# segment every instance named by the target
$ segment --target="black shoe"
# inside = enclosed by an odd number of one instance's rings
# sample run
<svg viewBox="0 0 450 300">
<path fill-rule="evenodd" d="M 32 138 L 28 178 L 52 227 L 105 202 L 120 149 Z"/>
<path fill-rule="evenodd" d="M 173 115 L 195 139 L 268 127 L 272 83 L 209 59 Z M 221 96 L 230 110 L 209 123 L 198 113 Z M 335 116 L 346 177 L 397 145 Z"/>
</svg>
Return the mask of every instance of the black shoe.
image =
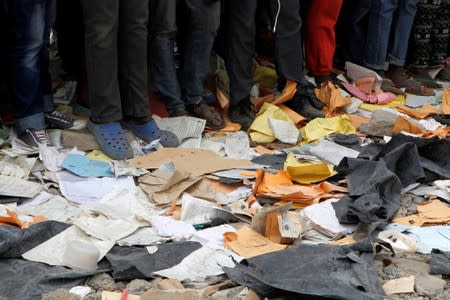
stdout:
<svg viewBox="0 0 450 300">
<path fill-rule="evenodd" d="M 203 101 L 198 104 L 192 105 L 187 106 L 187 111 L 191 114 L 196 117 L 201 118 L 206 120 L 206 126 L 207 126 L 214 130 L 219 130 L 224 128 L 226 124 L 221 114 L 208 105 L 207 106 L 206 102 Z"/>
<path fill-rule="evenodd" d="M 296 93 L 296 97 L 298 97 L 304 99 L 310 103 L 314 108 L 318 110 L 322 110 L 325 106 L 316 96 L 314 91 L 315 87 L 311 84 L 310 83 L 307 83 L 299 85 Z"/>
<path fill-rule="evenodd" d="M 309 98 L 296 95 L 292 100 L 287 102 L 286 105 L 304 117 L 309 121 L 314 119 L 317 118 L 323 118 L 325 117 L 322 111 L 319 110 L 312 105 Z"/>
<path fill-rule="evenodd" d="M 74 119 L 62 113 L 58 112 L 55 110 L 49 113 L 45 113 L 45 120 L 47 124 L 48 128 L 61 129 L 66 129 L 70 128 L 74 126 Z"/>
<path fill-rule="evenodd" d="M 189 113 L 184 109 L 179 109 L 169 112 L 169 117 L 176 117 L 189 116 Z"/>
<path fill-rule="evenodd" d="M 235 105 L 230 105 L 228 112 L 229 112 L 229 116 L 232 122 L 241 124 L 241 129 L 244 131 L 248 131 L 255 118 L 255 113 L 254 111 L 251 103 L 249 97 L 246 97 L 237 104 Z"/>
<path fill-rule="evenodd" d="M 323 83 L 328 82 L 330 82 L 338 86 L 338 87 L 342 87 L 342 83 L 341 80 L 338 79 L 336 74 L 334 73 L 332 73 L 326 76 L 319 76 L 315 77 L 314 76 L 317 87 L 320 87 Z"/>
<path fill-rule="evenodd" d="M 48 136 L 46 130 L 40 130 L 26 129 L 19 137 L 22 141 L 31 146 L 35 147 L 39 147 L 39 145 L 50 145 Z"/>
</svg>

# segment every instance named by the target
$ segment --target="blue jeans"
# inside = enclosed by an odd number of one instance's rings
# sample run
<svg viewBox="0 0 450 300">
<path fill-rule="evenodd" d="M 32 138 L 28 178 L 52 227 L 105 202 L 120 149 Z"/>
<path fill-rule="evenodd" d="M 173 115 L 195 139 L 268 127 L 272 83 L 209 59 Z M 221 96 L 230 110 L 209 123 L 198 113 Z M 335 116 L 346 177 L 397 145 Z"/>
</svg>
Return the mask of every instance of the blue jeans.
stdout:
<svg viewBox="0 0 450 300">
<path fill-rule="evenodd" d="M 411 32 L 417 8 L 417 0 L 378 0 L 372 1 L 369 13 L 369 19 L 366 37 L 366 42 L 364 48 L 363 64 L 371 69 L 383 70 L 386 62 L 399 66 L 404 66 L 407 53 L 409 37 Z"/>
<path fill-rule="evenodd" d="M 150 17 L 150 66 L 153 89 L 162 96 L 165 101 L 169 113 L 182 109 L 187 105 L 198 104 L 203 101 L 203 82 L 207 75 L 209 68 L 209 61 L 215 37 L 219 26 L 220 16 L 220 1 L 184 0 L 187 15 L 183 52 L 183 62 L 180 73 L 180 80 L 178 81 L 173 50 L 176 32 L 176 18 L 177 0 L 154 0 L 155 4 L 150 3 L 150 9 L 154 9 Z"/>
<path fill-rule="evenodd" d="M 53 110 L 53 100 L 51 92 L 52 84 L 48 69 L 49 65 L 49 57 L 48 50 L 50 34 L 55 8 L 55 0 L 5 0 L 3 3 L 5 12 L 7 28 L 7 46 L 6 53 L 8 73 L 6 77 L 13 103 L 16 132 L 20 134 L 26 129 L 42 130 L 46 128 L 44 117 L 44 112 L 49 112 Z"/>
</svg>

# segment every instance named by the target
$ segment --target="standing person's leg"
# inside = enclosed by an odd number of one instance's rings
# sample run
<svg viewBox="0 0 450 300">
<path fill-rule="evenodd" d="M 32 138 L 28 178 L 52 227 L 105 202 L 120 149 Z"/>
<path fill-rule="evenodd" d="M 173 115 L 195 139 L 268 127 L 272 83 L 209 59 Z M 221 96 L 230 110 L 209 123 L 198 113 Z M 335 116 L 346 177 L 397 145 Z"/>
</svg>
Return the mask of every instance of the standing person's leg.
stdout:
<svg viewBox="0 0 450 300">
<path fill-rule="evenodd" d="M 52 81 L 49 69 L 50 65 L 49 52 L 51 31 L 56 19 L 56 0 L 47 0 L 46 3 L 45 26 L 44 35 L 44 44 L 40 51 L 41 83 L 41 89 L 43 96 L 43 101 L 45 117 L 45 120 L 49 128 L 53 128 L 66 129 L 72 127 L 74 124 L 74 119 L 55 110 L 52 89 Z"/>
<path fill-rule="evenodd" d="M 86 53 L 87 75 L 89 87 L 89 97 L 91 104 L 91 119 L 94 123 L 101 124 L 111 123 L 120 121 L 122 117 L 121 101 L 120 97 L 118 75 L 118 37 L 119 15 L 119 0 L 82 0 L 84 22 L 85 26 L 85 43 Z"/>
<path fill-rule="evenodd" d="M 149 40 L 149 59 L 151 82 L 152 89 L 163 99 L 169 114 L 172 117 L 187 115 L 184 103 L 181 98 L 181 92 L 177 75 L 174 49 L 177 29 L 176 22 L 176 12 L 177 0 L 150 0 Z"/>
<path fill-rule="evenodd" d="M 368 28 L 363 60 L 364 65 L 380 73 L 383 73 L 387 57 L 389 38 L 391 30 L 394 13 L 398 6 L 398 0 L 386 0 L 382 1 L 373 1 L 370 10 Z"/>
<path fill-rule="evenodd" d="M 119 15 L 120 22 L 119 35 L 119 79 L 123 117 L 122 125 L 128 129 L 148 143 L 160 138 L 160 143 L 167 147 L 178 145 L 178 140 L 175 135 L 168 132 L 161 132 L 152 118 L 149 106 L 148 89 L 148 76 L 147 49 L 149 6 L 147 1 L 137 0 L 126 0 L 120 2 Z"/>
<path fill-rule="evenodd" d="M 118 72 L 118 37 L 119 15 L 119 0 L 82 0 L 83 13 L 85 28 L 85 41 L 87 72 L 89 95 L 91 106 L 91 117 L 88 126 L 89 130 L 93 133 L 102 150 L 110 157 L 118 160 L 132 157 L 133 153 L 119 122 L 122 118 L 122 107 L 119 89 Z"/>
<path fill-rule="evenodd" d="M 421 84 L 417 81 L 410 79 L 409 78 L 404 68 L 406 56 L 408 49 L 409 39 L 413 26 L 417 10 L 417 0 L 399 0 L 398 7 L 393 20 L 391 33 L 388 57 L 387 61 L 389 62 L 389 69 L 385 76 L 389 77 L 398 87 L 415 86 L 415 91 L 420 93 L 424 92 L 427 93 L 427 90 L 422 90 Z M 432 81 L 430 77 L 430 84 Z M 439 87 L 437 85 L 432 87 Z"/>
<path fill-rule="evenodd" d="M 327 1 L 313 0 L 313 1 L 308 11 L 306 31 L 305 42 L 305 48 L 306 64 L 308 69 L 315 78 L 318 85 L 325 81 L 333 79 L 330 76 L 333 66 L 333 59 L 336 46 L 335 26 L 344 0 L 335 0 Z"/>
<path fill-rule="evenodd" d="M 208 126 L 214 129 L 220 129 L 224 127 L 225 123 L 221 115 L 209 107 L 203 99 L 203 94 L 204 88 L 203 84 L 209 69 L 209 61 L 211 54 L 213 43 L 219 26 L 220 16 L 220 1 L 188 0 L 184 0 L 188 11 L 189 19 L 188 32 L 185 38 L 184 56 L 183 65 L 180 76 L 183 101 L 185 102 L 187 110 L 194 115 L 206 120 Z"/>
<path fill-rule="evenodd" d="M 303 66 L 303 49 L 301 32 L 302 22 L 300 15 L 300 0 L 270 0 L 271 10 L 271 17 L 273 26 L 275 58 L 276 68 L 279 75 L 283 80 L 288 80 L 303 84 L 305 82 Z"/>
<path fill-rule="evenodd" d="M 250 103 L 250 92 L 253 85 L 252 75 L 253 71 L 253 59 L 255 48 L 255 42 L 256 30 L 255 17 L 258 1 L 256 0 L 248 0 L 244 1 L 238 0 L 229 0 L 227 4 L 229 7 L 227 39 L 226 64 L 230 82 L 230 106 L 229 111 L 230 119 L 234 122 L 240 123 L 243 130 L 247 130 L 250 126 L 255 116 Z"/>
<path fill-rule="evenodd" d="M 15 129 L 20 138 L 29 144 L 35 146 L 40 143 L 48 143 L 45 131 L 46 127 L 44 117 L 43 96 L 41 90 L 41 75 L 40 54 L 41 50 L 44 45 L 44 39 L 46 8 L 46 1 L 20 0 L 5 0 L 4 5 L 6 20 L 6 45 L 7 75 L 6 77 L 12 100 L 15 123 Z"/>
<path fill-rule="evenodd" d="M 303 49 L 301 32 L 302 22 L 300 15 L 300 0 L 287 0 L 283 1 L 277 0 L 271 0 L 270 5 L 271 17 L 273 25 L 275 57 L 276 68 L 280 78 L 290 84 L 295 83 L 297 91 L 293 99 L 287 102 L 288 106 L 295 110 L 309 120 L 319 117 L 324 117 L 324 115 L 319 109 L 324 106 L 317 99 L 314 94 L 314 86 L 305 80 L 304 76 L 303 61 Z"/>
<path fill-rule="evenodd" d="M 441 0 L 440 8 L 437 12 L 434 21 L 432 35 L 431 39 L 432 43 L 431 64 L 435 66 L 444 65 L 447 57 L 447 48 L 449 40 L 450 32 L 450 0 Z"/>
</svg>

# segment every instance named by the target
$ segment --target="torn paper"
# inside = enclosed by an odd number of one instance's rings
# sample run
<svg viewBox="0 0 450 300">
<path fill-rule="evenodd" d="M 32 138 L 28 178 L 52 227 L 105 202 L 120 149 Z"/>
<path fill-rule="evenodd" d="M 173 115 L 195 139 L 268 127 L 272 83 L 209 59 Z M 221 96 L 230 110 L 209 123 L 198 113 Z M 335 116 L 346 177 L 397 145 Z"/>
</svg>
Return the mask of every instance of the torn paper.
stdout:
<svg viewBox="0 0 450 300">
<path fill-rule="evenodd" d="M 297 144 L 300 138 L 300 133 L 296 126 L 295 125 L 291 123 L 286 121 L 269 118 L 268 121 L 269 122 L 269 126 L 273 132 L 274 136 L 280 141 L 284 143 L 291 144 Z"/>
<path fill-rule="evenodd" d="M 0 195 L 15 197 L 31 198 L 34 197 L 41 192 L 42 188 L 40 184 L 33 182 L 14 177 L 8 176 L 0 175 Z"/>
<path fill-rule="evenodd" d="M 197 198 L 193 197 L 187 193 L 183 193 L 181 201 L 182 201 L 181 212 L 180 220 L 187 223 L 194 225 L 199 225 L 208 223 L 212 220 L 214 216 L 214 212 L 213 208 L 216 206 L 215 203 Z"/>
</svg>

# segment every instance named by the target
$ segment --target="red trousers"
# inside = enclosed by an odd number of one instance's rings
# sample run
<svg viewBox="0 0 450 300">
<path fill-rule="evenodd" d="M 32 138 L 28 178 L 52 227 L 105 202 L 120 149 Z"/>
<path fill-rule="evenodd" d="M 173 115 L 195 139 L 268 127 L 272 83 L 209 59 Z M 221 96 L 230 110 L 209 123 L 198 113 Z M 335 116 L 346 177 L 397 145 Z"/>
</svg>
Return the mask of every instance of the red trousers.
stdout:
<svg viewBox="0 0 450 300">
<path fill-rule="evenodd" d="M 313 0 L 309 9 L 306 24 L 305 48 L 306 64 L 307 68 L 313 76 L 326 76 L 331 73 L 333 66 L 333 58 L 336 45 L 335 30 L 334 28 L 338 18 L 343 1 L 344 0 L 329 0 L 325 1 L 319 0 Z"/>
</svg>

